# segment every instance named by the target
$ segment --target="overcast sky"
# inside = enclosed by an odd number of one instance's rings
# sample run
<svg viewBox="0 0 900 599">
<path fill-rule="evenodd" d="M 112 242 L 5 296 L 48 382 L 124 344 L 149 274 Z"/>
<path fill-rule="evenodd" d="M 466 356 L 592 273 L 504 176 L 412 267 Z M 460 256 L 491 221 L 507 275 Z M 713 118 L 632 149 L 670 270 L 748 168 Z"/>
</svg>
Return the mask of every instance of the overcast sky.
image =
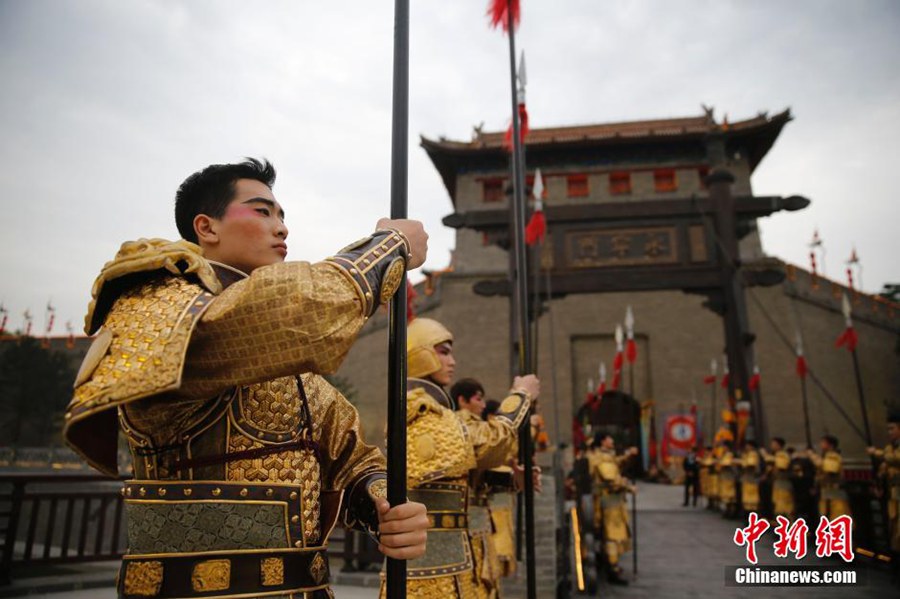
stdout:
<svg viewBox="0 0 900 599">
<path fill-rule="evenodd" d="M 4 206 L 0 251 L 0 298 L 10 313 L 9 328 L 20 328 L 26 307 L 34 312 L 36 329 L 42 329 L 48 298 L 57 306 L 57 334 L 68 319 L 80 331 L 92 280 L 125 239 L 177 236 L 172 214 L 174 190 L 188 174 L 208 164 L 264 155 L 280 170 L 274 192 L 287 211 L 292 259 L 317 260 L 366 233 L 389 211 L 392 15 L 391 1 L 0 0 L 0 195 Z M 528 59 L 528 104 L 532 127 L 699 115 L 704 102 L 734 121 L 790 107 L 795 115 L 752 178 L 755 194 L 805 195 L 813 201 L 809 209 L 760 221 L 765 251 L 806 267 L 809 240 L 817 226 L 826 244 L 828 275 L 839 275 L 854 244 L 862 260 L 864 289 L 876 292 L 886 281 L 900 282 L 897 191 L 900 130 L 900 3 L 895 1 L 523 0 L 523 19 L 518 40 Z M 427 269 L 446 266 L 454 235 L 439 222 L 452 208 L 440 178 L 418 143 L 419 134 L 469 140 L 473 126 L 484 121 L 486 130 L 505 129 L 509 116 L 507 39 L 486 26 L 486 0 L 412 0 L 409 213 L 425 222 L 432 239 Z"/>
</svg>

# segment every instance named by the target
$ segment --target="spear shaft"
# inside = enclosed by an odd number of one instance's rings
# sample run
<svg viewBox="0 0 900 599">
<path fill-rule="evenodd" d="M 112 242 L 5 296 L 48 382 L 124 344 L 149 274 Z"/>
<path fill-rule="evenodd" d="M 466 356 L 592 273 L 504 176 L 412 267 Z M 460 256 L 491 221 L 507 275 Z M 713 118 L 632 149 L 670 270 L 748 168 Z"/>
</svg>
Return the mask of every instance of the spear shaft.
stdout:
<svg viewBox="0 0 900 599">
<path fill-rule="evenodd" d="M 512 2 L 508 2 L 508 26 L 513 137 L 513 193 L 512 200 L 515 279 L 516 315 L 518 334 L 518 375 L 527 375 L 533 363 L 531 357 L 530 329 L 528 322 L 527 258 L 524 241 L 525 213 L 524 190 L 525 186 L 524 165 L 524 154 L 520 132 L 515 54 L 515 26 Z M 536 599 L 534 516 L 533 453 L 529 412 L 519 432 L 519 442 L 524 470 L 524 499 L 527 599 Z"/>
<path fill-rule="evenodd" d="M 407 437 L 406 424 L 406 358 L 407 282 L 405 272 L 401 283 L 391 302 L 389 336 L 387 447 L 388 474 L 387 483 L 387 499 L 392 507 L 406 502 L 407 465 L 406 456 Z M 409 0 L 395 0 L 395 17 L 393 62 L 391 188 L 391 219 L 406 219 L 408 211 L 408 104 L 409 82 Z M 391 599 L 404 599 L 406 595 L 406 561 L 388 558 L 386 566 L 386 595 Z"/>
</svg>

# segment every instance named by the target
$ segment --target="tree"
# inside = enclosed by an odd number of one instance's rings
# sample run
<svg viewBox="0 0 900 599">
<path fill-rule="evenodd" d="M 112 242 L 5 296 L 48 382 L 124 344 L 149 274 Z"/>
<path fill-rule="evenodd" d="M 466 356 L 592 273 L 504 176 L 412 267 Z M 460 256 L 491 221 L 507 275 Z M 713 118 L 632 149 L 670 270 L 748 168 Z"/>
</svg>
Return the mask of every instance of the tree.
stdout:
<svg viewBox="0 0 900 599">
<path fill-rule="evenodd" d="M 39 340 L 32 337 L 20 337 L 17 341 L 8 340 L 3 342 L 3 350 L 0 356 L 0 439 L 3 444 L 15 447 L 28 446 L 54 446 L 62 444 L 61 431 L 65 408 L 71 397 L 75 371 L 67 354 L 42 348 Z"/>
</svg>

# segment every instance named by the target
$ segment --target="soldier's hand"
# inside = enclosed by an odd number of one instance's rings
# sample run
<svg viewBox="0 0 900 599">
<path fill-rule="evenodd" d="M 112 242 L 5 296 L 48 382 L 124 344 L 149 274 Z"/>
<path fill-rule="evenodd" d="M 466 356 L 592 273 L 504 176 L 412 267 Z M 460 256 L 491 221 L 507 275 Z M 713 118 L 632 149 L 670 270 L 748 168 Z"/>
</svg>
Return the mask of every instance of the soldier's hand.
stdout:
<svg viewBox="0 0 900 599">
<path fill-rule="evenodd" d="M 537 376 L 533 374 L 523 376 L 515 377 L 510 391 L 524 391 L 534 400 L 538 398 L 540 394 L 540 381 Z"/>
<path fill-rule="evenodd" d="M 380 542 L 378 548 L 381 553 L 388 557 L 407 560 L 419 557 L 425 553 L 428 524 L 425 505 L 417 502 L 408 502 L 392 508 L 386 499 L 377 499 L 376 506 L 379 522 Z"/>
<path fill-rule="evenodd" d="M 866 450 L 869 455 L 875 455 L 877 451 L 878 450 L 874 447 L 871 446 L 866 449 Z"/>
<path fill-rule="evenodd" d="M 519 462 L 511 463 L 511 467 L 513 471 L 513 480 L 515 491 L 520 492 L 524 490 L 525 477 L 524 475 L 525 471 L 523 466 Z M 532 473 L 533 488 L 536 493 L 542 493 L 542 482 L 541 477 L 542 469 L 538 466 L 533 466 Z"/>
<path fill-rule="evenodd" d="M 429 237 L 420 221 L 404 219 L 395 219 L 381 218 L 376 225 L 376 230 L 391 229 L 396 230 L 404 234 L 410 245 L 410 253 L 407 265 L 408 270 L 414 269 L 424 264 L 427 256 L 427 243 Z"/>
</svg>

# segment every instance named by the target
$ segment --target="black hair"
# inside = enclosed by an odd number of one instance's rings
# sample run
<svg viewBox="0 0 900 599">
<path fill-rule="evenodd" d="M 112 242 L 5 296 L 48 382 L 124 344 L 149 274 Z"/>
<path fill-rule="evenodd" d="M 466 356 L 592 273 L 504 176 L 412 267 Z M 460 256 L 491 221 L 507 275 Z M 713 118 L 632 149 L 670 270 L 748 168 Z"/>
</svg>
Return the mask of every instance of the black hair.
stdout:
<svg viewBox="0 0 900 599">
<path fill-rule="evenodd" d="M 472 378 L 464 378 L 457 381 L 450 389 L 450 395 L 453 400 L 458 402 L 460 396 L 467 401 L 468 401 L 479 392 L 484 396 L 484 389 L 480 382 Z"/>
<path fill-rule="evenodd" d="M 834 435 L 826 434 L 821 438 L 831 445 L 832 448 L 836 450 L 838 449 L 839 445 L 838 439 Z"/>
<path fill-rule="evenodd" d="M 593 442 L 594 446 L 599 447 L 602 443 L 607 437 L 613 438 L 613 435 L 607 432 L 598 432 L 595 433 Z"/>
<path fill-rule="evenodd" d="M 499 401 L 492 399 L 486 401 L 484 409 L 482 413 L 482 417 L 484 420 L 488 420 L 488 417 L 495 414 L 499 411 L 500 403 Z"/>
<path fill-rule="evenodd" d="M 775 436 L 777 437 L 772 437 L 772 441 L 776 442 L 779 446 L 779 447 L 784 448 L 786 444 L 786 442 L 784 438 Z"/>
<path fill-rule="evenodd" d="M 233 164 L 221 164 L 211 165 L 191 175 L 180 185 L 175 198 L 175 215 L 176 225 L 182 238 L 196 244 L 198 240 L 193 224 L 195 217 L 201 213 L 214 218 L 222 218 L 227 207 L 234 197 L 236 180 L 249 179 L 260 181 L 271 189 L 275 181 L 276 172 L 272 164 L 265 159 L 261 160 L 247 157 L 244 162 Z"/>
</svg>

